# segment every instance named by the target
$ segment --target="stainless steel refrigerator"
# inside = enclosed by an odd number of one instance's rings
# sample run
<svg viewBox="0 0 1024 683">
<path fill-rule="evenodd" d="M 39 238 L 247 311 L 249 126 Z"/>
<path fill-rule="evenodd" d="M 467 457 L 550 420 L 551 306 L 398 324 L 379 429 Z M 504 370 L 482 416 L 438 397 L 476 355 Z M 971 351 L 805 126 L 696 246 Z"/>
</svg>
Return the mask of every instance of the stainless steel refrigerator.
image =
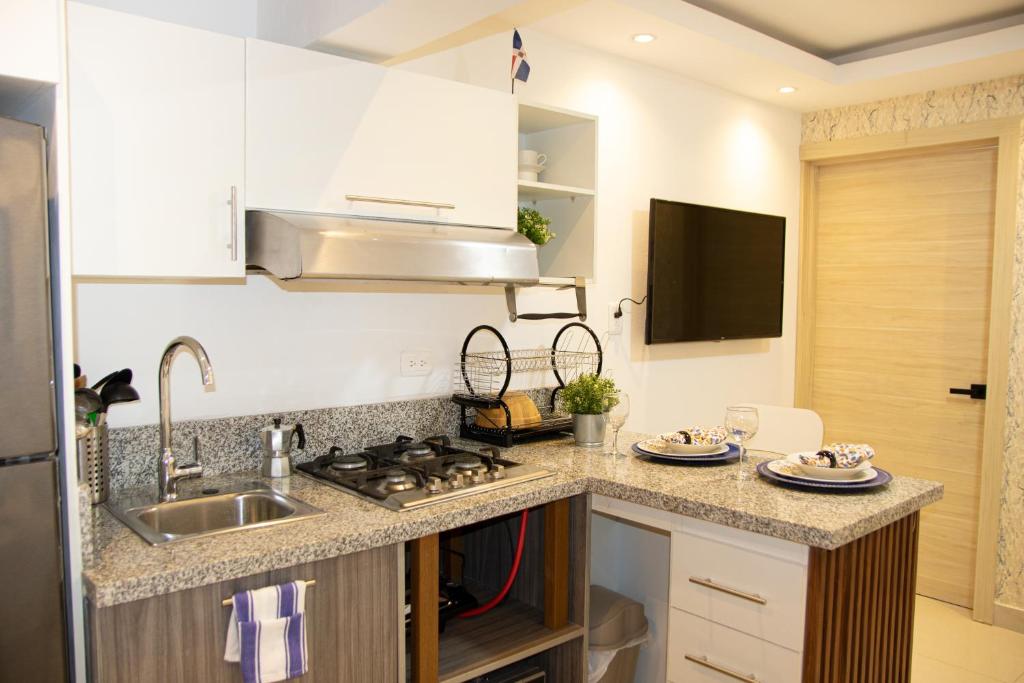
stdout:
<svg viewBox="0 0 1024 683">
<path fill-rule="evenodd" d="M 0 117 L 0 425 L 0 564 L 0 681 L 67 681 L 65 624 L 54 385 L 54 367 L 48 239 L 45 138 L 41 127 Z"/>
</svg>

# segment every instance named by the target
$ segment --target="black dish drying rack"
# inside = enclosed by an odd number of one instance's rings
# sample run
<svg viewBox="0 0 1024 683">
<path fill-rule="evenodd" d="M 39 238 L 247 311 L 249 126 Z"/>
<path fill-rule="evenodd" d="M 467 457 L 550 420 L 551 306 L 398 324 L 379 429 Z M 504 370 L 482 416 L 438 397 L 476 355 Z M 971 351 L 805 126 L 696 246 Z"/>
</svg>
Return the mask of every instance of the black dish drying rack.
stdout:
<svg viewBox="0 0 1024 683">
<path fill-rule="evenodd" d="M 598 337 L 591 328 L 582 323 L 572 322 L 562 327 L 556 334 L 550 348 L 526 349 L 510 349 L 502 334 L 490 325 L 479 325 L 466 336 L 453 376 L 453 402 L 460 406 L 460 436 L 504 447 L 545 438 L 555 438 L 572 429 L 572 418 L 557 409 L 558 393 L 566 384 L 582 374 L 601 374 L 603 354 Z M 557 383 L 548 401 L 536 404 L 541 417 L 540 423 L 522 427 L 512 427 L 512 413 L 504 398 L 515 374 L 544 374 L 552 372 Z M 502 409 L 505 417 L 504 425 L 500 425 L 482 416 L 486 424 L 477 424 L 479 409 Z M 486 335 L 494 335 L 501 350 L 476 351 L 470 349 L 472 342 L 486 340 Z"/>
</svg>

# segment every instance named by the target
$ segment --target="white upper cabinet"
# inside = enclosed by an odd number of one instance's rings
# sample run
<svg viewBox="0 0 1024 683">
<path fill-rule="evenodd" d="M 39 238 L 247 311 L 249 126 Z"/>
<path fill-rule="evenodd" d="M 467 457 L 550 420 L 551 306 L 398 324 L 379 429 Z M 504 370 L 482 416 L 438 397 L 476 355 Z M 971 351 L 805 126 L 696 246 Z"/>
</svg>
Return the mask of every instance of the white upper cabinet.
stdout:
<svg viewBox="0 0 1024 683">
<path fill-rule="evenodd" d="M 516 109 L 512 95 L 326 54 L 248 39 L 246 104 L 247 202 L 248 207 L 439 221 L 514 229 L 516 222 Z"/>
<path fill-rule="evenodd" d="M 239 277 L 244 275 L 245 45 L 241 39 L 70 2 L 68 8 L 71 198 L 74 274 L 80 276 L 148 277 Z"/>
<path fill-rule="evenodd" d="M 0 5 L 0 75 L 35 81 L 55 83 L 60 79 L 59 0 L 1 0 Z"/>
</svg>

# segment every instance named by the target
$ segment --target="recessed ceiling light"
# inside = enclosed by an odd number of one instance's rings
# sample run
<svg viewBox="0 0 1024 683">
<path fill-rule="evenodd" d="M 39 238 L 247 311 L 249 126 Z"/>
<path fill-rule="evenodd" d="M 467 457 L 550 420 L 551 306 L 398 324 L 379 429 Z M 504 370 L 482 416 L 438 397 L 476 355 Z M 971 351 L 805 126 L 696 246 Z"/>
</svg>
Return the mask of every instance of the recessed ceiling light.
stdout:
<svg viewBox="0 0 1024 683">
<path fill-rule="evenodd" d="M 778 92 L 784 94 L 788 94 L 796 92 L 798 88 L 791 86 L 783 86 L 778 89 Z"/>
<path fill-rule="evenodd" d="M 652 42 L 657 38 L 653 34 L 641 33 L 633 36 L 633 41 L 637 43 L 648 43 Z"/>
</svg>

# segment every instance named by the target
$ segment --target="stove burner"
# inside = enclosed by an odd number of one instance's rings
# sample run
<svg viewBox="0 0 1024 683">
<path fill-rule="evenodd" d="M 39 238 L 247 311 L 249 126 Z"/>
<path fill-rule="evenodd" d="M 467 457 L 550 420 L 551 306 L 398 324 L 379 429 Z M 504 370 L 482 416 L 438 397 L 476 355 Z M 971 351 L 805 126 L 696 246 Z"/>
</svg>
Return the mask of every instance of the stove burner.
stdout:
<svg viewBox="0 0 1024 683">
<path fill-rule="evenodd" d="M 389 491 L 394 492 L 408 490 L 416 487 L 417 483 L 416 478 L 399 469 L 393 469 L 385 471 L 385 481 L 383 488 Z"/>
<path fill-rule="evenodd" d="M 452 465 L 455 468 L 459 470 L 472 470 L 480 468 L 483 464 L 481 458 L 467 454 L 458 456 L 453 460 Z"/>
<path fill-rule="evenodd" d="M 402 455 L 410 459 L 414 459 L 426 457 L 433 455 L 434 453 L 433 449 L 425 443 L 419 442 L 415 443 L 410 443 L 400 448 Z"/>
<path fill-rule="evenodd" d="M 330 463 L 330 468 L 336 470 L 347 472 L 364 470 L 368 469 L 368 465 L 367 460 L 364 456 L 356 454 L 339 456 Z"/>
</svg>

